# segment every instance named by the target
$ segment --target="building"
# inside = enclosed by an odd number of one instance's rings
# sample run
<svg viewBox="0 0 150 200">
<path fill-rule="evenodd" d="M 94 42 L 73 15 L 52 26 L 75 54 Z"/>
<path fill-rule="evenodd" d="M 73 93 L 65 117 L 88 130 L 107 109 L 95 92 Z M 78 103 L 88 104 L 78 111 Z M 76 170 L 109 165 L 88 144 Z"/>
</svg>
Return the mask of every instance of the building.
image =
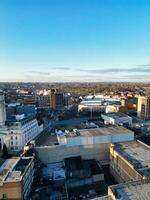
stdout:
<svg viewBox="0 0 150 200">
<path fill-rule="evenodd" d="M 68 146 L 76 146 L 94 144 L 111 143 L 115 143 L 123 141 L 129 141 L 134 139 L 134 133 L 131 131 L 123 127 L 114 127 L 110 126 L 112 127 L 96 128 L 90 129 L 86 129 L 76 130 L 72 132 L 68 132 L 64 133 L 57 132 L 57 136 L 59 144 L 64 144 Z"/>
<path fill-rule="evenodd" d="M 108 187 L 108 197 L 103 197 L 96 199 L 99 200 L 150 200 L 150 181 L 148 180 L 140 180 L 136 181 L 133 181 L 121 184 L 115 185 Z"/>
<path fill-rule="evenodd" d="M 6 117 L 5 103 L 5 100 L 4 95 L 0 95 L 0 127 L 5 125 Z"/>
<path fill-rule="evenodd" d="M 14 116 L 13 118 L 6 121 L 6 116 L 5 105 L 4 96 L 1 95 L 0 98 L 1 99 L 0 106 L 0 123 L 1 121 L 0 128 L 0 147 L 3 148 L 4 142 L 8 148 L 12 150 L 17 150 L 17 151 L 22 149 L 26 143 L 32 140 L 40 134 L 43 130 L 43 123 L 42 125 L 38 125 L 38 122 L 34 115 L 30 115 L 26 116 L 23 114 Z"/>
<path fill-rule="evenodd" d="M 32 115 L 36 115 L 37 112 L 36 109 L 35 105 L 19 105 L 21 106 L 16 106 L 16 114 L 20 115 L 24 114 L 26 116 Z"/>
<path fill-rule="evenodd" d="M 96 161 L 95 159 L 91 159 L 83 160 L 81 156 L 78 156 L 74 157 L 64 158 L 65 167 L 67 178 L 66 185 L 67 183 L 67 188 L 73 188 L 83 186 L 88 184 L 90 185 L 97 182 L 102 181 L 104 181 L 104 173 L 101 165 L 100 162 Z"/>
<path fill-rule="evenodd" d="M 87 111 L 92 111 L 90 112 L 94 111 L 107 112 L 107 108 L 108 110 L 110 105 L 110 112 L 117 112 L 120 110 L 116 111 L 115 110 L 120 108 L 121 106 L 120 98 L 114 98 L 110 96 L 98 95 L 95 96 L 87 96 L 83 98 L 83 99 L 78 106 L 78 112 Z"/>
<path fill-rule="evenodd" d="M 50 95 L 50 107 L 54 109 L 63 107 L 65 104 L 65 100 L 64 93 L 55 89 L 52 89 Z"/>
<path fill-rule="evenodd" d="M 103 104 L 103 100 L 101 99 L 95 98 L 93 99 L 85 100 L 81 101 L 79 105 L 78 106 L 78 112 L 85 111 L 100 111 L 104 112 L 105 111 L 105 107 L 107 107 Z"/>
<path fill-rule="evenodd" d="M 137 108 L 137 103 L 138 99 L 135 97 L 127 97 L 126 99 L 122 99 L 121 101 L 121 105 L 124 107 L 125 107 L 126 110 L 136 110 Z"/>
<path fill-rule="evenodd" d="M 150 118 L 150 96 L 139 96 L 138 98 L 138 102 L 137 113 L 138 117 L 139 117 L 145 120 L 149 120 Z"/>
<path fill-rule="evenodd" d="M 21 95 L 19 100 L 17 97 L 17 101 L 18 101 L 23 104 L 26 105 L 35 105 L 36 103 L 35 95 L 33 94 L 29 95 Z"/>
<path fill-rule="evenodd" d="M 150 180 L 140 180 L 136 181 L 132 181 L 115 185 L 109 186 L 108 189 L 108 195 L 100 197 L 92 198 L 90 199 L 93 200 L 150 200 Z"/>
<path fill-rule="evenodd" d="M 28 142 L 32 140 L 40 134 L 43 130 L 43 124 L 39 126 L 37 120 L 34 115 L 29 116 L 25 117 L 24 115 L 17 115 L 16 118 L 13 119 L 6 122 L 6 125 L 1 128 L 0 129 L 0 137 L 1 147 L 3 147 L 4 142 L 8 148 L 12 150 L 18 150 L 16 151 L 23 149 L 24 145 Z"/>
<path fill-rule="evenodd" d="M 20 115 L 24 114 L 26 116 L 32 115 L 36 115 L 37 112 L 36 109 L 35 105 L 21 105 L 18 103 L 14 103 L 12 104 L 13 103 L 9 104 L 6 106 L 6 114 L 7 120 L 10 119 L 16 115 Z"/>
<path fill-rule="evenodd" d="M 87 129 L 83 129 L 71 132 L 67 132 L 57 131 L 56 135 L 47 137 L 47 138 L 42 140 L 36 147 L 36 149 L 40 158 L 44 163 L 48 163 L 59 162 L 63 160 L 65 158 L 75 156 L 82 156 L 83 159 L 95 159 L 107 164 L 109 163 L 109 148 L 111 143 L 115 143 L 119 142 L 130 141 L 134 140 L 134 133 L 131 131 L 123 127 L 119 127 L 111 126 L 112 127 L 101 128 Z M 48 141 L 49 139 L 49 145 L 45 146 L 44 140 Z"/>
<path fill-rule="evenodd" d="M 37 107 L 43 108 L 48 107 L 50 107 L 50 96 L 48 95 L 40 95 L 36 97 L 36 103 Z"/>
<path fill-rule="evenodd" d="M 119 183 L 133 180 L 137 180 L 150 178 L 150 147 L 139 141 L 131 141 L 129 142 L 120 143 L 112 145 L 111 144 L 110 151 L 110 170 L 112 174 Z"/>
<path fill-rule="evenodd" d="M 36 100 L 37 107 L 46 108 L 44 107 L 49 107 L 54 109 L 61 108 L 64 106 L 65 106 L 66 97 L 65 96 L 63 92 L 59 91 L 56 89 L 51 89 L 51 91 L 47 92 L 45 96 L 45 94 L 37 96 L 36 99 Z"/>
<path fill-rule="evenodd" d="M 119 125 L 123 125 L 131 127 L 132 125 L 132 117 L 130 117 L 127 115 L 123 113 L 119 113 L 121 112 L 113 113 L 114 112 L 110 113 L 102 114 L 101 116 L 104 121 L 105 124 Z"/>
<path fill-rule="evenodd" d="M 117 104 L 119 105 L 114 105 L 116 104 L 112 105 L 107 105 L 105 111 L 106 113 L 115 112 L 124 112 L 125 111 L 125 107 L 124 106 Z"/>
<path fill-rule="evenodd" d="M 29 199 L 28 196 L 30 192 L 31 185 L 33 181 L 34 171 L 34 158 L 32 157 L 18 157 L 20 158 L 16 158 L 8 159 L 4 162 L 0 168 L 0 199 L 19 200 L 25 200 Z"/>
</svg>

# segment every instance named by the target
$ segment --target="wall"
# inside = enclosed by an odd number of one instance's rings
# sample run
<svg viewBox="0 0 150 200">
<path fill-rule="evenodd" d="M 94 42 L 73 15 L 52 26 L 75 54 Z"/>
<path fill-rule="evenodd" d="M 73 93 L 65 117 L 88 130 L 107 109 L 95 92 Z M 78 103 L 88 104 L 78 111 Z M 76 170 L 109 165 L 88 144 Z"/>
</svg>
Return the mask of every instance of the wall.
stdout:
<svg viewBox="0 0 150 200">
<path fill-rule="evenodd" d="M 87 145 L 104 144 L 120 142 L 130 141 L 134 140 L 134 132 L 133 132 L 129 130 L 128 132 L 123 133 L 123 132 L 119 134 L 119 133 L 108 134 L 104 135 L 84 137 L 83 136 L 73 137 L 68 137 L 66 138 L 67 146 L 72 146 Z"/>
<path fill-rule="evenodd" d="M 41 159 L 43 163 L 47 164 L 48 163 L 58 162 L 63 160 L 63 159 L 67 157 L 78 156 L 82 156 L 83 159 L 90 159 L 94 158 L 98 160 L 100 160 L 107 163 L 109 162 L 109 144 L 95 144 L 93 145 L 88 145 L 72 146 L 68 147 L 64 145 L 60 145 L 43 147 L 36 147 L 36 149 L 38 153 L 39 158 Z"/>
<path fill-rule="evenodd" d="M 22 198 L 21 186 L 21 182 L 17 182 L 13 183 L 4 183 L 4 185 L 2 186 L 0 186 L 0 199 L 4 198 L 3 197 L 3 194 L 6 194 L 7 199 L 12 200 L 10 199 L 15 200 L 13 199 L 17 200 L 21 200 Z"/>
</svg>

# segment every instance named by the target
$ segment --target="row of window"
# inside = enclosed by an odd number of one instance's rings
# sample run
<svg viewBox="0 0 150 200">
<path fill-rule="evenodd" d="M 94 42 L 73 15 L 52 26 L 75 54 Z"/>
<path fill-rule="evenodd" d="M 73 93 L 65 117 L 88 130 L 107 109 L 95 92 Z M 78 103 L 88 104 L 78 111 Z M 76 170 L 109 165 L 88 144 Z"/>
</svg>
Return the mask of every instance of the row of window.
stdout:
<svg viewBox="0 0 150 200">
<path fill-rule="evenodd" d="M 11 136 L 11 140 L 13 140 L 15 138 L 17 141 L 18 137 L 16 136 Z"/>
<path fill-rule="evenodd" d="M 20 148 L 16 146 L 17 147 L 11 147 L 11 150 L 18 150 Z"/>
<path fill-rule="evenodd" d="M 13 146 L 14 144 L 13 140 L 12 142 L 11 140 L 11 146 Z M 18 144 L 18 142 L 16 140 L 15 145 L 19 145 Z"/>
</svg>

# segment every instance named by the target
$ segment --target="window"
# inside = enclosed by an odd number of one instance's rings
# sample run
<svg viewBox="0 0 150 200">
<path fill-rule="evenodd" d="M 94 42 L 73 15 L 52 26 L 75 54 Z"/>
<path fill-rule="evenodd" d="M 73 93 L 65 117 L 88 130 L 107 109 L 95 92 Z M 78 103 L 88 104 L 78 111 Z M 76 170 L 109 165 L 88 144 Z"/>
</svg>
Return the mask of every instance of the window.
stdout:
<svg viewBox="0 0 150 200">
<path fill-rule="evenodd" d="M 13 145 L 13 141 L 11 141 L 11 145 Z"/>
<path fill-rule="evenodd" d="M 13 140 L 13 136 L 11 136 L 11 140 Z"/>
<path fill-rule="evenodd" d="M 16 135 L 16 141 L 18 139 Z"/>
<path fill-rule="evenodd" d="M 3 195 L 2 199 L 7 199 L 7 194 L 3 194 L 2 197 Z"/>
</svg>

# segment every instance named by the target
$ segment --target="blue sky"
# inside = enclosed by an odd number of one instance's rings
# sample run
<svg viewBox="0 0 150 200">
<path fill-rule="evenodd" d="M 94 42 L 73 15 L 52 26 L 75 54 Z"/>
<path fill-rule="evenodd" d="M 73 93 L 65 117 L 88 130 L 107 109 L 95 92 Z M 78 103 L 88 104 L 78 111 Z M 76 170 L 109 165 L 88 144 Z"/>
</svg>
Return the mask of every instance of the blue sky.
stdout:
<svg viewBox="0 0 150 200">
<path fill-rule="evenodd" d="M 84 81 L 88 82 L 99 81 L 148 81 L 150 76 L 150 0 L 0 0 L 0 81 L 43 81 L 47 82 Z"/>
</svg>

